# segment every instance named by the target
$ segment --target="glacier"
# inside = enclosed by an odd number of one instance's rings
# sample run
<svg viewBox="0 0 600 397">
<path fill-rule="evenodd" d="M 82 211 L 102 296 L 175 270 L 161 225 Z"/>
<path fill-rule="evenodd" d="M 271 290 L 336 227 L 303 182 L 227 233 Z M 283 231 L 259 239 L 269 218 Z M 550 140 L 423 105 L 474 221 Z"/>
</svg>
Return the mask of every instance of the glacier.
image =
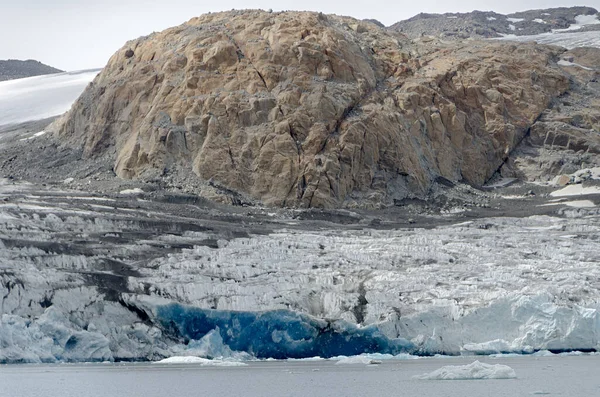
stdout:
<svg viewBox="0 0 600 397">
<path fill-rule="evenodd" d="M 536 35 L 521 35 L 509 34 L 495 40 L 506 40 L 518 42 L 536 42 L 540 44 L 555 45 L 563 47 L 570 50 L 579 47 L 593 47 L 600 48 L 600 35 L 599 31 L 578 31 L 589 25 L 595 25 L 600 24 L 600 19 L 595 15 L 580 15 L 576 17 L 576 23 L 571 25 L 567 28 L 563 29 L 555 29 L 550 32 Z"/>
<path fill-rule="evenodd" d="M 552 33 L 546 33 L 535 35 L 525 35 L 519 36 L 511 34 L 494 40 L 503 40 L 519 42 L 537 42 L 538 44 L 555 45 L 563 47 L 569 50 L 580 47 L 593 47 L 600 48 L 600 33 L 597 31 L 586 31 L 582 32 Z"/>
<path fill-rule="evenodd" d="M 327 221 L 300 221 L 295 211 L 254 208 L 239 209 L 240 213 L 226 212 L 225 207 L 188 205 L 182 213 L 180 201 L 173 203 L 144 192 L 137 196 L 115 194 L 104 196 L 0 180 L 0 363 L 132 361 L 158 361 L 172 356 L 241 361 L 259 358 L 296 358 L 348 356 L 364 353 L 378 354 L 382 357 L 449 355 L 528 354 L 539 352 L 600 351 L 600 254 L 597 249 L 600 232 L 599 194 L 592 190 L 581 196 L 595 205 L 575 209 L 549 194 L 530 205 L 530 216 L 470 217 L 469 212 L 442 215 L 435 226 L 373 227 L 369 216 L 347 213 L 357 223 L 337 224 Z"/>
<path fill-rule="evenodd" d="M 5 125 L 22 123 L 27 121 L 44 119 L 60 115 L 69 110 L 71 106 L 84 90 L 87 85 L 92 81 L 100 70 L 85 70 L 87 71 L 66 72 L 62 73 L 38 76 L 0 82 L 0 125 Z"/>
</svg>

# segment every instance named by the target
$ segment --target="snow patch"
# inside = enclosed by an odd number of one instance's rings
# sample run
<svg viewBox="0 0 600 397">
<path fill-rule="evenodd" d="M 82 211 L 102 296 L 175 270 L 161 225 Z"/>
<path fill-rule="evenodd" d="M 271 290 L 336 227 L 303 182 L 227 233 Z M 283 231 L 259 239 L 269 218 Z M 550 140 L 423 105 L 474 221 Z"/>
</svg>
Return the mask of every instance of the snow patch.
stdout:
<svg viewBox="0 0 600 397">
<path fill-rule="evenodd" d="M 511 24 L 510 23 L 509 28 L 510 30 L 514 31 L 516 30 L 516 26 Z"/>
<path fill-rule="evenodd" d="M 514 23 L 516 23 L 524 21 L 524 19 L 522 18 L 506 18 L 507 21 Z"/>
<path fill-rule="evenodd" d="M 511 367 L 499 364 L 493 365 L 483 363 L 476 361 L 468 365 L 460 366 L 446 366 L 427 374 L 419 375 L 414 377 L 415 379 L 428 380 L 472 380 L 495 379 L 512 379 L 516 378 L 516 373 Z"/>
<path fill-rule="evenodd" d="M 538 18 L 536 19 L 535 19 L 532 21 L 540 24 L 545 24 L 547 23 L 543 20 Z"/>
<path fill-rule="evenodd" d="M 600 194 L 600 187 L 595 186 L 591 186 L 585 187 L 580 184 L 575 185 L 569 185 L 564 188 L 550 193 L 550 196 L 555 197 L 564 197 L 585 195 L 592 194 Z"/>
<path fill-rule="evenodd" d="M 569 61 L 563 59 L 558 61 L 557 64 L 561 66 L 570 66 L 582 68 L 582 69 L 590 71 L 594 69 Z"/>
<path fill-rule="evenodd" d="M 600 24 L 600 21 L 596 15 L 579 15 L 575 17 L 576 23 L 571 25 L 567 28 L 561 29 L 552 29 L 552 33 L 566 32 L 570 31 L 579 30 L 584 27 L 590 25 Z"/>
<path fill-rule="evenodd" d="M 132 189 L 126 189 L 119 192 L 120 194 L 125 195 L 135 195 L 142 194 L 145 192 L 141 189 L 139 188 L 136 188 Z"/>
<path fill-rule="evenodd" d="M 36 133 L 31 136 L 26 138 L 20 139 L 20 141 L 24 141 L 31 140 L 44 135 L 45 133 L 46 135 L 46 131 L 41 131 L 37 133 Z"/>
<path fill-rule="evenodd" d="M 549 206 L 564 205 L 575 208 L 593 208 L 596 206 L 595 205 L 592 201 L 588 200 L 576 200 L 574 201 L 558 202 L 546 204 L 542 205 L 545 206 Z"/>
<path fill-rule="evenodd" d="M 494 17 L 489 16 L 491 17 L 489 17 L 485 18 L 489 21 L 494 21 L 498 19 Z"/>
</svg>

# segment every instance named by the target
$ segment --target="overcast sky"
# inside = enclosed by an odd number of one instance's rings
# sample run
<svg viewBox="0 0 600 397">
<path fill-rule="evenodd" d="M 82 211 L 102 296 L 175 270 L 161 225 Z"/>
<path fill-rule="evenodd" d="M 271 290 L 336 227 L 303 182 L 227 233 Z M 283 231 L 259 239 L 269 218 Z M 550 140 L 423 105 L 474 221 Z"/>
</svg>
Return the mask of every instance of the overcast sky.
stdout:
<svg viewBox="0 0 600 397">
<path fill-rule="evenodd" d="M 286 0 L 256 0 L 252 1 L 232 0 L 79 0 L 0 0 L 0 59 L 35 59 L 61 69 L 70 70 L 103 67 L 110 56 L 128 40 L 183 23 L 193 17 L 211 11 L 253 8 L 280 10 L 311 10 L 352 16 L 358 18 L 375 18 L 387 25 L 413 16 L 421 12 L 465 12 L 475 10 L 509 13 L 522 10 L 563 6 L 586 5 L 600 9 L 600 0 L 583 0 L 586 2 L 564 0 L 433 0 L 401 1 L 397 0 L 341 1 L 305 0 L 301 2 Z"/>
</svg>

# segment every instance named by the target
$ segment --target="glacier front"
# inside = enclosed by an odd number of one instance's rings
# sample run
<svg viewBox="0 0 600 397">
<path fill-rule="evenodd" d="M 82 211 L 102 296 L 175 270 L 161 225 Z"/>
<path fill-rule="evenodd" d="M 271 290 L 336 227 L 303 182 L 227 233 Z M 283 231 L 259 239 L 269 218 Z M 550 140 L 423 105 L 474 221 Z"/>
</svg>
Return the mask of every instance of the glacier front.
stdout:
<svg viewBox="0 0 600 397">
<path fill-rule="evenodd" d="M 599 350 L 600 344 L 600 255 L 598 248 L 600 218 L 597 193 L 585 196 L 595 206 L 575 209 L 550 196 L 535 201 L 528 216 L 471 216 L 468 211 L 421 219 L 426 228 L 407 222 L 374 222 L 372 214 L 344 211 L 322 219 L 301 219 L 302 211 L 238 208 L 184 201 L 185 197 L 152 194 L 103 196 L 2 180 L 0 188 L 0 363 L 159 360 L 173 356 L 227 359 L 327 357 L 365 353 L 432 355 L 521 353 Z M 518 199 L 502 200 L 514 207 Z"/>
</svg>

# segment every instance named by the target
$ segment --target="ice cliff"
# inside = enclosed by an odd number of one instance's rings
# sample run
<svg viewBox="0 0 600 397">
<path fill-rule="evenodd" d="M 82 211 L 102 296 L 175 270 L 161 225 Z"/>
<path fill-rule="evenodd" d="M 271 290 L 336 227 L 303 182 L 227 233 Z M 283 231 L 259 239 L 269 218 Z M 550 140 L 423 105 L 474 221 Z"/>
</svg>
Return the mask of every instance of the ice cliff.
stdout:
<svg viewBox="0 0 600 397">
<path fill-rule="evenodd" d="M 597 246 L 599 215 L 597 208 L 570 208 L 557 202 L 551 207 L 537 207 L 554 212 L 555 216 L 497 217 L 451 222 L 431 228 L 370 228 L 301 221 L 259 209 L 246 209 L 243 227 L 237 214 L 224 214 L 215 209 L 187 206 L 187 215 L 180 214 L 181 205 L 119 196 L 110 199 L 50 190 L 37 190 L 31 185 L 0 185 L 0 194 L 11 199 L 0 203 L 0 362 L 104 361 L 109 360 L 157 360 L 171 356 L 233 357 L 239 359 L 350 355 L 365 352 L 380 353 L 451 354 L 531 353 L 536 351 L 597 350 L 599 346 L 600 272 Z"/>
</svg>

